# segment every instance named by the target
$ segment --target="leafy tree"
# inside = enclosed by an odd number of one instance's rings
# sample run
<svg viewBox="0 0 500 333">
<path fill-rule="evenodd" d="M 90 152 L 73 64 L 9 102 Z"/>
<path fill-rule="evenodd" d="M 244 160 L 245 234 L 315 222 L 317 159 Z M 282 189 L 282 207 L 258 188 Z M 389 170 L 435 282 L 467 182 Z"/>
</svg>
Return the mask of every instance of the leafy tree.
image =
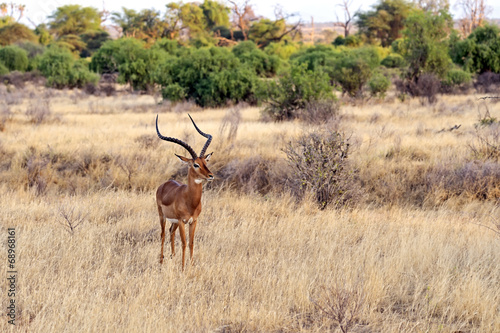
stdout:
<svg viewBox="0 0 500 333">
<path fill-rule="evenodd" d="M 90 31 L 94 31 L 99 29 L 101 24 L 101 17 L 99 12 L 96 8 L 90 7 L 83 7 L 79 5 L 63 5 L 65 6 L 58 7 L 54 13 L 48 17 L 50 30 L 57 36 L 70 35 L 78 35 Z"/>
<path fill-rule="evenodd" d="M 352 57 L 347 54 L 345 54 L 336 62 L 333 74 L 334 80 L 341 86 L 344 93 L 348 93 L 352 97 L 359 96 L 365 83 L 369 80 L 372 74 L 372 70 L 366 60 L 360 57 Z"/>
<path fill-rule="evenodd" d="M 406 28 L 404 31 L 404 39 L 401 46 L 401 52 L 409 66 L 407 77 L 410 81 L 418 80 L 419 76 L 424 73 L 430 73 L 442 78 L 450 68 L 451 60 L 448 51 L 447 37 L 452 27 L 452 20 L 450 15 L 446 12 L 441 12 L 437 15 L 432 14 L 431 12 L 415 11 L 406 19 Z"/>
<path fill-rule="evenodd" d="M 24 41 L 31 41 L 33 42 L 37 40 L 37 38 L 33 31 L 23 24 L 15 22 L 5 25 L 0 28 L 0 45 L 8 45 Z"/>
<path fill-rule="evenodd" d="M 260 48 L 265 47 L 272 42 L 279 42 L 286 39 L 291 41 L 296 36 L 299 31 L 300 21 L 293 25 L 287 25 L 285 18 L 280 18 L 275 20 L 265 19 L 265 18 L 253 23 L 249 30 L 248 37 L 257 44 Z"/>
<path fill-rule="evenodd" d="M 209 0 L 205 0 L 200 7 L 202 10 L 205 17 L 207 28 L 212 31 L 215 27 L 229 27 L 229 14 L 230 10 L 228 7 L 217 1 Z"/>
<path fill-rule="evenodd" d="M 453 36 L 449 39 L 451 44 L 450 53 L 453 62 L 461 66 L 466 70 L 473 73 L 482 73 L 490 71 L 496 73 L 500 73 L 500 30 L 499 26 L 486 24 L 485 26 L 479 27 L 475 30 L 464 40 L 459 40 L 457 36 Z"/>
<path fill-rule="evenodd" d="M 14 45 L 10 45 L 0 49 L 0 62 L 10 71 L 19 71 L 24 72 L 28 67 L 28 62 L 29 64 L 27 52 L 23 49 L 19 47 Z"/>
<path fill-rule="evenodd" d="M 406 0 L 379 0 L 379 2 L 373 6 L 371 11 L 363 12 L 358 13 L 358 18 L 356 23 L 359 29 L 359 32 L 367 38 L 371 42 L 379 41 L 383 47 L 387 47 L 395 40 L 401 36 L 402 31 L 404 28 L 404 22 L 414 7 L 412 3 Z"/>
<path fill-rule="evenodd" d="M 46 25 L 47 24 L 41 24 L 36 27 L 34 32 L 38 37 L 38 42 L 43 45 L 47 45 L 51 43 L 53 41 L 53 37 L 50 32 Z"/>
<path fill-rule="evenodd" d="M 165 23 L 160 18 L 160 12 L 152 9 L 146 9 L 136 12 L 135 10 L 122 7 L 122 13 L 116 12 L 112 13 L 112 21 L 122 29 L 122 34 L 126 37 L 132 37 L 143 40 L 150 43 L 159 38 L 164 37 L 165 31 Z"/>
</svg>

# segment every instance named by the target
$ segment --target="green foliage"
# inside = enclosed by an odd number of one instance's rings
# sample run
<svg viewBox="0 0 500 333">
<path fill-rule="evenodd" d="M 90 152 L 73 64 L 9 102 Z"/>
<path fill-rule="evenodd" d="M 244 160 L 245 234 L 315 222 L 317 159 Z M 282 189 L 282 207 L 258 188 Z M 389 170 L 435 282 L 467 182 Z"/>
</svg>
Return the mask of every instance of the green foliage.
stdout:
<svg viewBox="0 0 500 333">
<path fill-rule="evenodd" d="M 255 70 L 247 64 L 241 64 L 240 60 L 228 49 L 213 47 L 209 49 L 195 49 L 178 57 L 170 56 L 163 61 L 157 70 L 155 82 L 163 87 L 162 91 L 164 97 L 176 101 L 183 99 L 193 99 L 198 105 L 211 107 L 224 105 L 230 101 L 236 103 L 244 100 L 253 104 L 256 100 L 256 92 L 258 80 Z"/>
<path fill-rule="evenodd" d="M 332 41 L 332 45 L 339 46 L 358 47 L 362 45 L 362 39 L 357 35 L 350 35 L 347 37 L 341 36 L 337 36 L 333 42 Z"/>
<path fill-rule="evenodd" d="M 6 68 L 10 71 L 18 71 L 23 72 L 27 70 L 29 62 L 28 60 L 28 56 L 27 52 L 23 49 L 19 47 L 14 45 L 10 45 L 0 49 L 0 60 Z"/>
<path fill-rule="evenodd" d="M 373 6 L 371 11 L 361 12 L 357 15 L 357 23 L 360 33 L 369 41 L 373 43 L 379 41 L 383 47 L 390 46 L 393 41 L 401 37 L 401 33 L 405 25 L 405 20 L 408 16 L 414 7 L 413 3 L 405 0 L 379 0 L 379 2 Z"/>
<path fill-rule="evenodd" d="M 101 24 L 101 19 L 99 11 L 95 8 L 91 7 L 83 7 L 79 5 L 63 5 L 65 6 L 58 7 L 54 13 L 48 17 L 50 19 L 49 24 L 51 31 L 58 36 L 69 35 L 67 34 L 78 35 L 90 31 L 95 31 L 99 29 Z"/>
<path fill-rule="evenodd" d="M 36 27 L 34 31 L 37 36 L 38 40 L 38 42 L 42 45 L 48 45 L 53 41 L 53 37 L 49 31 L 46 25 L 47 24 L 41 24 Z"/>
<path fill-rule="evenodd" d="M 500 29 L 497 25 L 486 24 L 485 26 L 476 28 L 465 40 L 458 40 L 457 36 L 452 36 L 451 41 L 450 54 L 453 62 L 461 66 L 466 70 L 473 73 L 482 73 L 490 71 L 496 73 L 500 73 Z"/>
<path fill-rule="evenodd" d="M 472 77 L 471 73 L 465 71 L 460 69 L 453 69 L 449 71 L 448 71 L 445 78 L 441 83 L 442 85 L 444 90 L 452 91 L 456 88 L 464 86 L 468 84 L 472 81 Z"/>
<path fill-rule="evenodd" d="M 321 68 L 326 71 L 328 71 L 329 67 L 333 66 L 334 62 L 339 58 L 340 52 L 332 47 L 324 45 L 318 45 L 313 47 L 307 48 L 295 53 L 290 58 L 290 60 L 299 64 L 307 63 L 307 69 L 313 71 Z"/>
<path fill-rule="evenodd" d="M 257 48 L 254 42 L 250 41 L 244 41 L 235 46 L 232 51 L 238 58 L 243 64 L 247 64 L 250 68 L 254 69 L 258 76 L 267 77 L 273 76 L 277 73 L 281 61 L 277 56 L 273 55 L 269 56 L 263 51 Z"/>
<path fill-rule="evenodd" d="M 258 50 L 257 45 L 252 41 L 242 41 L 235 46 L 233 47 L 232 52 L 238 57 L 246 53 L 249 53 L 253 51 Z"/>
<path fill-rule="evenodd" d="M 90 64 L 90 68 L 95 71 L 101 73 L 119 73 L 118 82 L 129 84 L 133 89 L 140 90 L 148 90 L 154 83 L 154 74 L 159 65 L 169 55 L 160 48 L 145 49 L 145 43 L 133 38 L 121 38 L 123 39 L 107 41 L 103 45 L 93 56 Z"/>
<path fill-rule="evenodd" d="M 157 48 L 162 50 L 166 52 L 171 55 L 177 55 L 179 50 L 181 46 L 177 40 L 172 40 L 165 38 L 163 38 L 156 41 L 152 48 Z"/>
<path fill-rule="evenodd" d="M 70 87 L 68 88 L 81 87 L 88 83 L 97 83 L 99 76 L 96 74 L 89 71 L 87 63 L 83 60 L 76 61 L 70 51 L 64 48 L 50 47 L 40 58 L 39 67 L 38 67 L 43 76 L 47 77 L 47 85 L 52 87 L 59 88 Z"/>
<path fill-rule="evenodd" d="M 307 69 L 307 64 L 296 64 L 292 65 L 289 71 L 279 78 L 278 82 L 271 80 L 265 90 L 265 100 L 269 103 L 263 112 L 276 121 L 282 121 L 297 118 L 299 110 L 305 108 L 308 103 L 315 101 L 329 100 L 333 101 L 334 99 L 332 88 L 329 83 L 329 76 L 321 70 L 312 71 Z"/>
<path fill-rule="evenodd" d="M 406 19 L 406 28 L 404 31 L 405 38 L 401 45 L 401 52 L 409 66 L 407 75 L 407 79 L 414 81 L 423 73 L 430 73 L 442 78 L 444 77 L 451 66 L 451 60 L 448 52 L 447 37 L 453 23 L 449 14 L 442 11 L 436 15 L 429 12 L 415 11 Z"/>
<path fill-rule="evenodd" d="M 403 68 L 405 65 L 405 61 L 403 57 L 401 55 L 392 53 L 394 54 L 390 54 L 381 61 L 381 65 L 382 65 L 388 68 Z"/>
<path fill-rule="evenodd" d="M 378 73 L 374 75 L 373 75 L 368 82 L 369 92 L 370 90 L 371 95 L 376 97 L 383 98 L 385 97 L 386 93 L 389 88 L 391 84 L 391 81 L 385 76 L 382 74 Z"/>
<path fill-rule="evenodd" d="M 29 71 L 37 70 L 39 61 L 41 55 L 45 50 L 45 46 L 32 42 L 25 41 L 16 45 L 23 49 L 27 52 L 28 60 L 28 66 L 26 70 Z"/>
<path fill-rule="evenodd" d="M 5 75 L 9 73 L 9 71 L 7 67 L 1 62 L 0 63 L 0 75 Z"/>
<path fill-rule="evenodd" d="M 106 41 L 110 40 L 110 36 L 109 33 L 103 30 L 99 30 L 95 31 L 88 31 L 80 35 L 81 41 L 85 44 L 85 48 L 82 50 L 80 55 L 82 58 L 89 57 L 99 49 Z"/>
<path fill-rule="evenodd" d="M 0 45 L 8 45 L 24 41 L 29 41 L 33 42 L 37 40 L 37 38 L 33 31 L 26 26 L 26 25 L 15 22 L 4 26 L 0 27 Z"/>
<path fill-rule="evenodd" d="M 249 30 L 248 34 L 248 38 L 256 43 L 260 47 L 265 47 L 272 42 L 279 42 L 283 40 L 292 40 L 293 35 L 297 30 L 298 25 L 295 28 L 288 26 L 284 18 L 275 20 L 271 20 L 265 18 L 260 20 L 253 23 Z"/>
<path fill-rule="evenodd" d="M 364 48 L 348 50 L 342 52 L 340 57 L 335 63 L 332 74 L 332 79 L 340 85 L 343 92 L 349 94 L 352 98 L 360 95 L 365 84 L 370 79 L 374 69 L 377 68 L 380 63 L 380 58 L 377 51 L 372 47 L 364 47 Z"/>
<path fill-rule="evenodd" d="M 280 59 L 284 60 L 288 60 L 292 54 L 296 52 L 299 48 L 300 47 L 296 44 L 285 40 L 286 41 L 275 42 L 268 44 L 264 49 L 265 52 L 269 55 L 275 55 L 279 57 Z"/>
<path fill-rule="evenodd" d="M 185 89 L 177 83 L 173 83 L 168 85 L 162 89 L 162 97 L 173 102 L 178 102 L 186 99 L 187 95 Z"/>
<path fill-rule="evenodd" d="M 199 6 L 202 10 L 206 20 L 207 24 L 207 28 L 211 30 L 217 26 L 222 27 L 230 27 L 229 19 L 229 15 L 230 9 L 226 6 L 219 2 L 211 0 L 206 0 Z"/>
<path fill-rule="evenodd" d="M 116 12 L 113 13 L 111 18 L 114 23 L 120 26 L 125 37 L 133 37 L 147 42 L 151 44 L 157 39 L 164 37 L 166 25 L 161 18 L 160 11 L 152 9 L 144 9 L 139 12 L 132 9 L 129 9 L 122 7 L 122 13 Z"/>
</svg>

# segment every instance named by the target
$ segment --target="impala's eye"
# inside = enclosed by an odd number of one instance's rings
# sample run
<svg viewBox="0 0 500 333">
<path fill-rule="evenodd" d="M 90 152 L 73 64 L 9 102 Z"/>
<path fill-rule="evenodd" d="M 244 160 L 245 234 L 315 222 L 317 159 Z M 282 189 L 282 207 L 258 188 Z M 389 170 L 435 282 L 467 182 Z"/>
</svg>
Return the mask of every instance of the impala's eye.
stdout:
<svg viewBox="0 0 500 333">
<path fill-rule="evenodd" d="M 196 168 L 199 168 L 200 167 L 199 164 L 195 163 L 192 165 Z"/>
</svg>

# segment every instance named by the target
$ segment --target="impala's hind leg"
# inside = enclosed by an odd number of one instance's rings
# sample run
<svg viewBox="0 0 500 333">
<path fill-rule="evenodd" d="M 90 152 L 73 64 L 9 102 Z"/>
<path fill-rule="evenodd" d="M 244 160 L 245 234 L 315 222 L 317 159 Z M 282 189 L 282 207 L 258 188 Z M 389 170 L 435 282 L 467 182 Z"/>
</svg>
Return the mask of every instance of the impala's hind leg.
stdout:
<svg viewBox="0 0 500 333">
<path fill-rule="evenodd" d="M 166 220 L 163 215 L 163 213 L 161 207 L 162 206 L 158 206 L 158 210 L 160 219 L 161 231 L 161 249 L 160 260 L 160 264 L 164 263 L 163 262 L 164 254 L 163 256 L 164 250 L 165 232 L 165 228 Z"/>
<path fill-rule="evenodd" d="M 178 226 L 178 224 L 176 223 L 172 223 L 169 232 L 170 230 L 170 236 L 171 250 L 172 252 L 171 257 L 175 256 L 175 232 Z"/>
</svg>

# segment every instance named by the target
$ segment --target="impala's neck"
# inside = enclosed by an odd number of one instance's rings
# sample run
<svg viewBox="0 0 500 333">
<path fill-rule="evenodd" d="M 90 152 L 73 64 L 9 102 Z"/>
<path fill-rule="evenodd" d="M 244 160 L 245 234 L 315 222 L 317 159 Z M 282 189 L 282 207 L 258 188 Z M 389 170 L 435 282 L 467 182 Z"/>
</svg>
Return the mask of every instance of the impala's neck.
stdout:
<svg viewBox="0 0 500 333">
<path fill-rule="evenodd" d="M 189 194 L 188 198 L 189 197 L 191 201 L 192 205 L 193 208 L 198 206 L 201 200 L 202 192 L 202 183 L 195 171 L 190 167 L 188 173 L 188 182 L 187 187 Z"/>
</svg>

